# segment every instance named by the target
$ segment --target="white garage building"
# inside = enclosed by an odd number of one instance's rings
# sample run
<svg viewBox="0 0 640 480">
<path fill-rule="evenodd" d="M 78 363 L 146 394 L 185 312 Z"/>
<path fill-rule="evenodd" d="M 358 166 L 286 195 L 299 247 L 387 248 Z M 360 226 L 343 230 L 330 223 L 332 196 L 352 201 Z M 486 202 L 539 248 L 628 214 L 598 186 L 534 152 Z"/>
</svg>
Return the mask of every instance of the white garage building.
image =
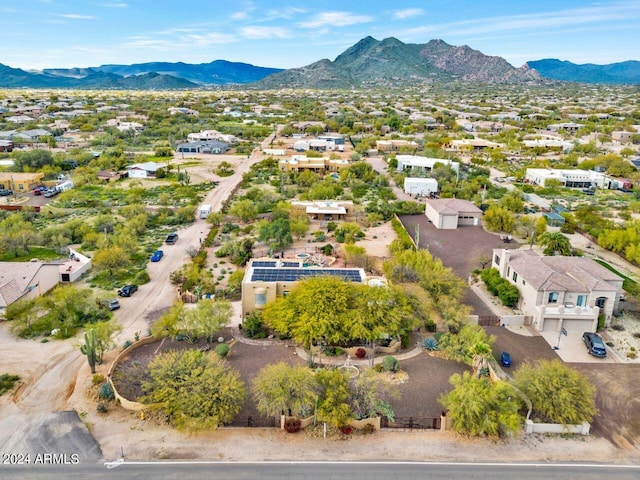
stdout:
<svg viewBox="0 0 640 480">
<path fill-rule="evenodd" d="M 426 202 L 425 213 L 427 217 L 436 228 L 441 229 L 455 229 L 461 226 L 474 226 L 479 225 L 483 212 L 470 201 L 458 199 L 451 198 L 447 199 L 428 199 Z"/>
<path fill-rule="evenodd" d="M 438 181 L 432 178 L 427 178 L 407 177 L 404 181 L 404 192 L 409 195 L 428 196 L 432 193 L 436 193 L 438 190 Z"/>
</svg>

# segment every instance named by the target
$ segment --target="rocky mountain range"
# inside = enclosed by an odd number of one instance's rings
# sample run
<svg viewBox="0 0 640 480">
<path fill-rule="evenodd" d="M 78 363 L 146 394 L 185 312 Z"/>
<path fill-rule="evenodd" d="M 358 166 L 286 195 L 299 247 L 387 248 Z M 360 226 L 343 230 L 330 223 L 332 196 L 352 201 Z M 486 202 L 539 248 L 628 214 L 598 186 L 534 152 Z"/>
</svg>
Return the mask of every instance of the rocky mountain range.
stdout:
<svg viewBox="0 0 640 480">
<path fill-rule="evenodd" d="M 544 77 L 561 81 L 592 83 L 617 84 L 640 84 L 640 62 L 632 60 L 628 61 L 604 65 L 588 64 L 577 64 L 567 61 L 563 61 L 556 59 L 545 59 L 527 62 L 527 65 L 537 71 Z"/>
<path fill-rule="evenodd" d="M 380 41 L 368 35 L 339 55 L 334 61 L 323 59 L 306 66 L 285 70 L 222 60 L 199 64 L 156 62 L 127 65 L 105 65 L 90 68 L 48 69 L 41 72 L 32 72 L 0 65 L 0 88 L 21 88 L 134 89 L 190 89 L 205 86 L 229 86 L 240 85 L 255 89 L 297 88 L 338 89 L 456 81 L 498 84 L 542 84 L 553 80 L 595 83 L 640 83 L 640 62 L 631 61 L 607 65 L 579 65 L 552 59 L 531 61 L 519 68 L 514 67 L 501 57 L 486 55 L 465 45 L 453 46 L 441 40 L 432 40 L 425 44 L 407 44 L 393 37 Z"/>
<path fill-rule="evenodd" d="M 542 83 L 543 79 L 534 71 L 526 67 L 516 68 L 500 57 L 488 56 L 467 46 L 452 46 L 441 40 L 432 40 L 425 44 L 406 44 L 395 38 L 389 38 L 379 41 L 369 36 L 363 39 L 338 56 L 333 62 L 325 59 L 304 67 L 291 69 L 271 75 L 252 85 L 258 88 L 344 88 L 375 84 L 402 84 L 428 81 L 432 82 L 458 80 L 464 82 L 502 83 L 507 84 Z"/>
</svg>

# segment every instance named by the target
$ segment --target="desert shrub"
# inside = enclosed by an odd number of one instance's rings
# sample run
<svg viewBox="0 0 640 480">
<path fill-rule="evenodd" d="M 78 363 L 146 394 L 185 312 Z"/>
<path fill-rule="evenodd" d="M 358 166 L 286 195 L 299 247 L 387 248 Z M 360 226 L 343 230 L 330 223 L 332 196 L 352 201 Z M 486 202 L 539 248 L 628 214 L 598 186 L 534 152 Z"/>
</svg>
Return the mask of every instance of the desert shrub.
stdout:
<svg viewBox="0 0 640 480">
<path fill-rule="evenodd" d="M 615 324 L 611 325 L 611 327 L 613 330 L 620 331 L 624 331 L 625 329 L 625 327 L 623 325 L 619 324 Z"/>
<path fill-rule="evenodd" d="M 99 390 L 99 397 L 106 400 L 111 400 L 115 398 L 115 395 L 112 387 L 110 383 L 106 382 L 101 385 L 101 386 Z"/>
<path fill-rule="evenodd" d="M 245 319 L 243 327 L 243 331 L 245 332 L 245 336 L 249 338 L 266 338 L 266 331 L 262 322 L 260 314 L 256 313 L 252 313 Z"/>
<path fill-rule="evenodd" d="M 481 270 L 480 276 L 486 286 L 488 291 L 499 297 L 503 305 L 512 307 L 516 305 L 520 297 L 520 293 L 515 285 L 511 284 L 508 280 L 501 277 L 498 270 L 494 268 Z"/>
<path fill-rule="evenodd" d="M 301 419 L 297 418 L 290 417 L 285 419 L 284 428 L 288 433 L 294 433 L 298 432 L 301 428 Z"/>
<path fill-rule="evenodd" d="M 217 345 L 215 349 L 215 353 L 221 358 L 225 358 L 228 354 L 230 349 L 229 345 L 225 343 L 221 343 Z"/>
<path fill-rule="evenodd" d="M 147 271 L 145 270 L 138 272 L 138 273 L 135 277 L 135 283 L 140 284 L 145 284 L 149 282 L 150 281 L 150 277 Z"/>
<path fill-rule="evenodd" d="M 424 323 L 424 328 L 429 332 L 435 332 L 437 328 L 437 324 L 431 319 L 426 319 Z"/>
<path fill-rule="evenodd" d="M 124 342 L 123 346 L 123 350 L 127 348 L 132 345 L 132 342 L 129 340 L 128 340 Z"/>
<path fill-rule="evenodd" d="M 108 406 L 106 402 L 99 402 L 96 408 L 96 409 L 98 413 L 103 413 L 103 414 L 108 412 Z"/>
<path fill-rule="evenodd" d="M 354 428 L 349 425 L 345 425 L 340 428 L 341 433 L 344 435 L 349 435 L 352 433 L 353 429 Z"/>
<path fill-rule="evenodd" d="M 0 395 L 1 395 L 8 391 L 12 389 L 17 381 L 19 381 L 20 376 L 14 375 L 10 375 L 6 373 L 1 375 L 0 376 Z"/>
<path fill-rule="evenodd" d="M 94 374 L 92 377 L 92 384 L 95 385 L 101 384 L 105 382 L 106 380 L 106 378 L 101 374 Z"/>
<path fill-rule="evenodd" d="M 366 424 L 361 430 L 361 433 L 364 434 L 370 434 L 374 433 L 375 429 L 374 425 L 370 424 Z"/>
<path fill-rule="evenodd" d="M 394 357 L 390 355 L 383 357 L 383 360 L 382 365 L 385 371 L 391 372 L 395 372 L 399 371 L 400 367 L 400 364 L 398 360 Z"/>
<path fill-rule="evenodd" d="M 355 355 L 356 357 L 361 359 L 365 357 L 366 355 L 366 350 L 363 348 L 358 348 L 355 353 Z"/>
</svg>

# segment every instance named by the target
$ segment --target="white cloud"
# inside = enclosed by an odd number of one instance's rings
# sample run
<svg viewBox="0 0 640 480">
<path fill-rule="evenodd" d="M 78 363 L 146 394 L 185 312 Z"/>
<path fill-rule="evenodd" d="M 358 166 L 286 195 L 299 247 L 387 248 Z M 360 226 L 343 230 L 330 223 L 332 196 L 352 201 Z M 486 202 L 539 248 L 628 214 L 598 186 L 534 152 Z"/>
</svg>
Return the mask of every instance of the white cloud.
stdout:
<svg viewBox="0 0 640 480">
<path fill-rule="evenodd" d="M 530 14 L 511 15 L 483 18 L 419 27 L 405 32 L 405 36 L 414 36 L 429 33 L 440 33 L 448 35 L 466 36 L 490 33 L 516 32 L 520 33 L 533 30 L 538 32 L 547 31 L 578 25 L 601 23 L 601 22 L 627 20 L 640 17 L 640 1 L 635 0 L 624 2 Z"/>
<path fill-rule="evenodd" d="M 81 20 L 91 20 L 97 18 L 94 16 L 83 15 L 77 14 L 59 14 L 58 16 L 63 18 Z"/>
<path fill-rule="evenodd" d="M 249 12 L 247 11 L 240 11 L 233 13 L 230 17 L 231 19 L 236 20 L 241 20 L 245 19 L 249 17 Z"/>
<path fill-rule="evenodd" d="M 393 13 L 393 18 L 399 20 L 424 15 L 425 11 L 420 8 L 410 8 L 408 9 L 398 10 Z"/>
<path fill-rule="evenodd" d="M 370 22 L 374 19 L 370 16 L 362 15 L 355 15 L 349 12 L 335 11 L 331 11 L 327 12 L 323 12 L 316 15 L 308 15 L 312 18 L 308 21 L 299 23 L 299 26 L 305 28 L 315 28 L 336 26 L 339 27 L 347 26 Z"/>
<path fill-rule="evenodd" d="M 284 8 L 268 10 L 264 16 L 265 20 L 286 19 L 290 19 L 297 15 L 306 13 L 307 11 L 305 9 L 297 7 L 282 7 Z"/>
<path fill-rule="evenodd" d="M 240 33 L 244 38 L 251 39 L 285 38 L 289 37 L 287 30 L 283 28 L 278 27 L 256 26 L 248 26 L 240 29 Z"/>
<path fill-rule="evenodd" d="M 120 2 L 122 3 L 105 3 L 101 4 L 101 6 L 111 8 L 127 8 L 130 6 L 126 3 Z"/>
</svg>

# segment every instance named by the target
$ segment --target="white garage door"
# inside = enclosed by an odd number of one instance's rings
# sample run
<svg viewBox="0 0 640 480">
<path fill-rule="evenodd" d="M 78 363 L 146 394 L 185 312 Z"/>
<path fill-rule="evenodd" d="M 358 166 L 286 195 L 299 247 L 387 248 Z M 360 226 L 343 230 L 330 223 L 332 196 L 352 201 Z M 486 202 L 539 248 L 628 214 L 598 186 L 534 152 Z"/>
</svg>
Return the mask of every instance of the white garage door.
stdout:
<svg viewBox="0 0 640 480">
<path fill-rule="evenodd" d="M 568 333 L 577 333 L 581 334 L 584 332 L 588 332 L 593 331 L 593 320 L 577 320 L 573 319 L 571 320 L 564 320 L 563 326 Z"/>
<path fill-rule="evenodd" d="M 544 320 L 543 329 L 543 331 L 557 331 L 558 329 L 559 319 L 556 319 L 548 318 Z"/>
</svg>

